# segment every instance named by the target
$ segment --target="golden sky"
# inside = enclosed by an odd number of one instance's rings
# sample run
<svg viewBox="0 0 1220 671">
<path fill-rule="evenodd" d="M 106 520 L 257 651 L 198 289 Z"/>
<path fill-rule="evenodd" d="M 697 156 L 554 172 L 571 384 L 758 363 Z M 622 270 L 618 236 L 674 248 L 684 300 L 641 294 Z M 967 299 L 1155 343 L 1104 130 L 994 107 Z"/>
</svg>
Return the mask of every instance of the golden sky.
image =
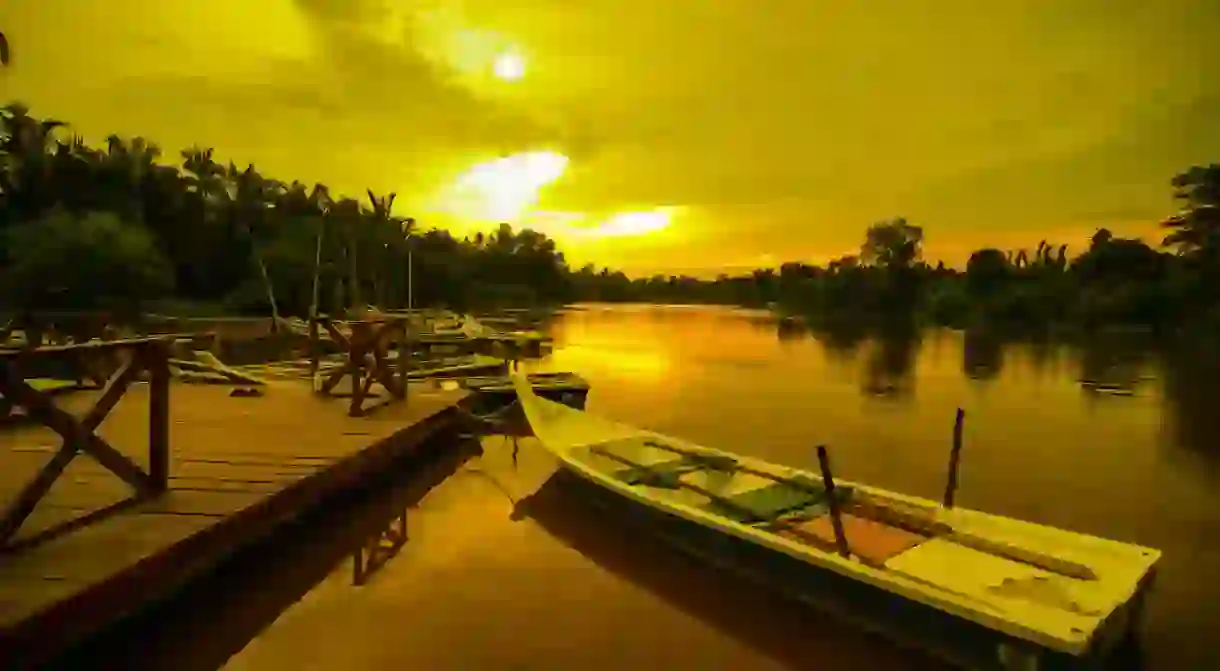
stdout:
<svg viewBox="0 0 1220 671">
<path fill-rule="evenodd" d="M 977 246 L 1034 246 L 1041 237 L 1077 243 L 1102 224 L 1121 232 L 1153 233 L 1148 223 L 1173 210 L 1167 180 L 1181 167 L 1220 159 L 1220 76 L 1202 64 L 1220 62 L 1220 15 L 1215 0 L 751 0 L 208 0 L 21 0 L 0 3 L 0 28 L 9 35 L 15 62 L 0 78 L 0 99 L 20 98 L 42 115 L 63 118 L 92 140 L 112 132 L 153 138 L 170 153 L 197 142 L 282 180 L 322 181 L 343 192 L 397 191 L 402 211 L 427 222 L 468 228 L 507 212 L 554 234 L 574 261 L 592 260 L 634 272 L 710 270 L 792 259 L 817 260 L 855 251 L 870 222 L 902 214 L 926 229 L 928 256 L 958 262 Z M 497 79 L 495 61 L 506 53 L 520 60 L 519 81 Z"/>
</svg>

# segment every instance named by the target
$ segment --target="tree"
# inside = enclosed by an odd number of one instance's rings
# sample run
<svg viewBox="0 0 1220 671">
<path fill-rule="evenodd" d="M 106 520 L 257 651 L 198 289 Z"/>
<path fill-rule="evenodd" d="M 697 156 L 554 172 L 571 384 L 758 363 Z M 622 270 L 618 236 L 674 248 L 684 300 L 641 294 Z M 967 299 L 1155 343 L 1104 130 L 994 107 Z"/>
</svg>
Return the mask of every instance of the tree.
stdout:
<svg viewBox="0 0 1220 671">
<path fill-rule="evenodd" d="M 1181 203 L 1181 211 L 1163 221 L 1162 226 L 1170 230 L 1162 242 L 1164 246 L 1175 248 L 1181 255 L 1200 254 L 1212 260 L 1220 257 L 1220 164 L 1210 164 L 1206 166 L 1194 166 L 1175 176 L 1171 182 L 1174 192 L 1174 198 Z"/>
<path fill-rule="evenodd" d="M 273 316 L 273 322 L 278 328 L 280 313 L 273 286 L 259 240 L 259 234 L 265 235 L 267 225 L 273 216 L 271 206 L 276 196 L 283 188 L 282 184 L 265 178 L 257 172 L 252 164 L 242 170 L 231 161 L 225 173 L 227 188 L 225 192 L 227 198 L 224 205 L 231 219 L 231 224 L 236 231 L 247 236 L 250 251 L 258 270 L 263 288 Z"/>
<path fill-rule="evenodd" d="M 285 182 L 216 158 L 212 149 L 196 146 L 180 153 L 179 165 L 166 165 L 153 141 L 110 136 L 101 148 L 66 133 L 64 122 L 34 117 L 23 104 L 0 107 L 0 236 L 0 278 L 9 296 L 37 307 L 90 302 L 95 291 L 107 301 L 127 291 L 137 299 L 168 284 L 153 273 L 139 282 L 148 255 L 169 266 L 179 302 L 304 316 L 318 309 L 318 285 L 335 287 L 334 308 L 361 306 L 365 297 L 390 309 L 407 303 L 407 258 L 414 261 L 414 305 L 464 308 L 561 302 L 578 299 L 747 304 L 775 303 L 776 309 L 826 316 L 822 323 L 882 325 L 889 317 L 930 318 L 937 323 L 963 325 L 979 313 L 1010 325 L 1045 326 L 1062 319 L 1081 324 L 1120 320 L 1147 323 L 1220 311 L 1220 166 L 1193 167 L 1172 180 L 1182 212 L 1166 220 L 1166 243 L 1178 254 L 1157 253 L 1139 241 L 1115 238 L 1108 230 L 1100 229 L 1086 252 L 1069 263 L 1066 247 L 1039 241 L 1036 248 L 1008 253 L 990 247 L 973 253 L 964 273 L 922 260 L 923 230 L 900 218 L 872 224 L 857 256 L 846 256 L 820 266 L 796 262 L 704 280 L 679 274 L 629 278 L 621 271 L 589 265 L 574 272 L 552 238 L 530 229 L 516 230 L 508 224 L 461 239 L 394 213 L 395 197 L 366 191 L 358 199 L 297 181 Z M 124 263 L 87 255 L 78 242 L 54 241 L 85 239 Z M 141 250 L 115 242 L 130 234 L 143 241 Z M 106 275 L 86 284 L 79 275 L 86 271 Z M 52 261 L 48 249 L 79 264 Z"/>
<path fill-rule="evenodd" d="M 860 258 L 867 264 L 878 266 L 892 272 L 907 269 L 916 261 L 920 259 L 922 251 L 923 233 L 922 228 L 909 224 L 905 218 L 899 217 L 894 219 L 873 224 L 866 232 L 866 242 L 862 245 Z"/>
<path fill-rule="evenodd" d="M 1107 235 L 1105 242 L 1099 243 L 1095 234 L 1095 241 L 1088 251 L 1073 262 L 1072 269 L 1079 276 L 1082 283 L 1102 282 L 1113 284 L 1123 282 L 1154 282 L 1159 281 L 1163 265 L 1161 255 L 1139 239 L 1116 238 Z M 1097 234 L 1110 233 L 1105 229 L 1101 229 Z"/>
<path fill-rule="evenodd" d="M 383 196 L 377 196 L 370 188 L 367 192 L 370 209 L 365 211 L 366 227 L 371 238 L 370 251 L 374 258 L 372 265 L 373 271 L 371 280 L 374 302 L 379 305 L 388 305 L 388 288 L 385 277 L 393 271 L 390 261 L 390 246 L 400 244 L 403 239 L 401 233 L 404 226 L 404 220 L 392 214 L 393 204 L 396 198 L 396 192 Z"/>
<path fill-rule="evenodd" d="M 57 120 L 40 120 L 31 116 L 27 107 L 20 103 L 12 103 L 0 109 L 0 158 L 4 167 L 0 172 L 0 193 L 4 194 L 7 213 L 20 219 L 28 219 L 55 204 L 59 193 L 54 182 L 52 154 L 56 146 L 56 132 L 68 124 Z"/>
<path fill-rule="evenodd" d="M 157 249 L 153 237 L 141 227 L 121 221 L 116 215 L 105 213 L 89 213 L 80 218 L 62 209 L 52 211 L 40 219 L 15 226 L 3 231 L 2 238 L 5 248 L 14 252 L 4 274 L 0 291 L 8 304 L 16 306 L 67 309 L 117 308 L 130 309 L 149 299 L 165 296 L 173 288 L 173 274 L 169 263 Z"/>
<path fill-rule="evenodd" d="M 1011 276 L 1011 266 L 1005 254 L 1001 250 L 993 248 L 985 248 L 972 253 L 967 263 L 966 272 L 966 281 L 971 290 L 980 294 L 987 294 L 995 292 Z"/>
<path fill-rule="evenodd" d="M 1099 228 L 1090 239 L 1090 250 L 1097 250 L 1109 244 L 1114 238 L 1113 234 L 1108 228 Z"/>
<path fill-rule="evenodd" d="M 0 31 L 0 65 L 7 66 L 10 64 L 10 59 L 11 57 L 9 43 L 4 33 Z"/>
</svg>

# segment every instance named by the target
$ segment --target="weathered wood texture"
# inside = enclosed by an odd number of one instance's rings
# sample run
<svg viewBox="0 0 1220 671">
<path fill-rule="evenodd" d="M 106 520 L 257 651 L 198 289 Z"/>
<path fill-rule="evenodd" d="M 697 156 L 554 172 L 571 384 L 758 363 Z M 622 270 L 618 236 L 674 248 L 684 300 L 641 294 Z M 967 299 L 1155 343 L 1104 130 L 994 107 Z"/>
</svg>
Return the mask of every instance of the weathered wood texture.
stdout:
<svg viewBox="0 0 1220 671">
<path fill-rule="evenodd" d="M 358 486 L 361 480 L 409 452 L 435 432 L 461 420 L 456 407 L 468 392 L 412 392 L 412 404 L 396 404 L 370 417 L 349 419 L 342 404 L 319 398 L 303 385 L 275 384 L 262 397 L 230 398 L 225 387 L 174 385 L 172 407 L 154 409 L 169 415 L 168 491 L 153 498 L 132 497 L 132 487 L 85 454 L 71 461 L 25 521 L 10 550 L 0 556 L 0 667 L 19 668 L 76 641 L 139 606 L 164 596 L 184 581 L 337 490 Z M 44 427 L 24 426 L 0 433 L 0 498 L 12 498 L 58 453 L 62 439 Z M 150 384 L 135 384 L 98 427 L 97 434 L 145 470 L 152 467 L 141 444 L 147 441 L 150 388 L 162 383 L 154 379 Z M 79 418 L 93 406 L 100 393 L 86 390 L 56 400 L 62 409 Z"/>
<path fill-rule="evenodd" d="M 389 357 L 391 344 L 402 352 L 409 351 L 405 344 L 407 340 L 407 322 L 405 318 L 386 317 L 346 322 L 346 334 L 340 323 L 328 317 L 321 316 L 310 319 L 311 374 L 317 376 L 321 354 L 321 338 L 319 329 L 324 329 L 330 341 L 337 344 L 348 355 L 345 364 L 329 374 L 321 383 L 318 390 L 319 394 L 328 395 L 346 378 L 350 379 L 351 391 L 349 415 L 355 417 L 364 415 L 369 409 L 364 400 L 370 396 L 372 384 L 376 381 L 390 393 L 390 400 L 405 400 L 407 356 Z"/>
<path fill-rule="evenodd" d="M 61 441 L 57 450 L 25 483 L 0 514 L 0 548 L 11 541 L 38 505 L 78 455 L 86 455 L 131 487 L 135 497 L 144 498 L 164 493 L 168 485 L 169 341 L 161 337 L 135 340 L 104 342 L 32 349 L 20 352 L 0 351 L 0 392 L 6 414 L 10 405 L 21 405 L 30 417 L 54 432 Z M 79 417 L 57 406 L 50 395 L 37 389 L 26 381 L 22 370 L 25 364 L 70 353 L 87 352 L 108 353 L 114 357 L 115 368 L 104 384 L 95 402 Z M 130 385 L 144 372 L 149 380 L 148 411 L 145 436 L 147 468 L 142 468 L 97 433 L 97 429 L 124 396 Z"/>
</svg>

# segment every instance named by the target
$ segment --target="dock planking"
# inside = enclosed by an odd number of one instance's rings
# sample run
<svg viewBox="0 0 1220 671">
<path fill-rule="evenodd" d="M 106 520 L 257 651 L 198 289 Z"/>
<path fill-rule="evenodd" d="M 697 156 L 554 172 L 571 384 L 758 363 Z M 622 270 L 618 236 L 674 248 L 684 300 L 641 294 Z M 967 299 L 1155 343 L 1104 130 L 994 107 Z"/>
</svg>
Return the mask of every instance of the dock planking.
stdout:
<svg viewBox="0 0 1220 671">
<path fill-rule="evenodd" d="M 455 408 L 470 392 L 412 389 L 407 401 L 389 404 L 362 418 L 348 417 L 346 403 L 315 396 L 304 384 L 274 383 L 262 397 L 232 398 L 227 386 L 173 385 L 170 406 L 170 490 L 160 496 L 136 498 L 132 488 L 86 454 L 77 454 L 0 556 L 0 660 L 16 660 L 18 668 L 73 642 L 150 601 L 166 596 L 178 585 L 336 491 L 358 485 L 361 477 L 374 473 L 461 417 Z M 8 501 L 59 448 L 61 440 L 47 428 L 25 424 L 0 432 L 0 499 Z M 142 467 L 147 460 L 148 384 L 134 384 L 98 429 L 98 434 Z M 90 407 L 99 393 L 86 391 L 57 398 L 58 406 L 78 416 Z"/>
</svg>

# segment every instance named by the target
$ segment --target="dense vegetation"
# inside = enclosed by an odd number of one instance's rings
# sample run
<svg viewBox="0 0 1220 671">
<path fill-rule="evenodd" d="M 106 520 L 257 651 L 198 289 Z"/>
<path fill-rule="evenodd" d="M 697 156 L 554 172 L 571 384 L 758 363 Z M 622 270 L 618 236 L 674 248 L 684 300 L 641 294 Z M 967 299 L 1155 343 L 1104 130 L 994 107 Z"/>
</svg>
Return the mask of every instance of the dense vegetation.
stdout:
<svg viewBox="0 0 1220 671">
<path fill-rule="evenodd" d="M 1173 193 L 1181 211 L 1161 222 L 1167 233 L 1158 250 L 1138 239 L 1119 238 L 1103 227 L 1095 233 L 1086 249 L 1072 257 L 1067 246 L 1041 241 L 1033 249 L 1007 250 L 988 248 L 974 251 L 963 271 L 922 260 L 923 229 L 901 218 L 877 223 L 868 228 L 859 255 L 845 256 L 821 267 L 795 262 L 785 263 L 778 269 L 759 269 L 745 277 L 721 277 L 713 282 L 674 277 L 629 281 L 620 275 L 589 277 L 590 268 L 582 272 L 586 294 L 605 300 L 650 300 L 771 305 L 788 314 L 802 316 L 816 325 L 831 326 L 838 323 L 891 325 L 896 322 L 927 323 L 960 327 L 1002 327 L 1006 329 L 1089 328 L 1107 325 L 1137 326 L 1164 329 L 1205 324 L 1220 329 L 1220 165 L 1195 166 L 1172 178 Z"/>
<path fill-rule="evenodd" d="M 1053 325 L 1141 324 L 1156 327 L 1195 321 L 1220 322 L 1220 166 L 1193 167 L 1172 180 L 1182 212 L 1166 220 L 1165 252 L 1100 229 L 1087 250 L 1073 257 L 1064 246 L 1041 242 L 1034 250 L 979 249 L 962 271 L 922 261 L 923 230 L 900 218 L 869 227 L 859 255 L 847 256 L 821 267 L 795 262 L 741 276 L 704 281 L 689 277 L 628 278 L 622 273 L 588 266 L 572 271 L 552 240 L 537 232 L 506 226 L 462 240 L 393 213 L 394 194 L 367 193 L 367 202 L 333 194 L 324 186 L 274 180 L 251 167 L 219 162 L 208 148 L 182 150 L 177 166 L 163 162 L 160 149 L 142 138 L 110 137 L 104 150 L 87 146 L 60 122 L 35 118 L 17 103 L 0 110 L 0 298 L 11 308 L 133 308 L 168 299 L 235 310 L 306 314 L 315 298 L 323 311 L 369 303 L 392 308 L 406 304 L 408 257 L 414 268 L 413 304 L 464 307 L 553 304 L 575 300 L 693 302 L 768 305 L 823 321 L 907 318 L 959 326 L 991 324 L 1037 328 Z"/>
<path fill-rule="evenodd" d="M 558 303 L 571 299 L 566 265 L 552 240 L 536 232 L 502 226 L 491 234 L 458 240 L 443 230 L 422 230 L 414 220 L 393 214 L 394 194 L 367 194 L 367 202 L 332 195 L 325 186 L 273 181 L 252 167 L 218 163 L 210 149 L 193 148 L 181 152 L 181 166 L 162 164 L 159 148 L 141 138 L 110 137 L 102 150 L 65 134 L 62 122 L 36 119 L 21 105 L 9 105 L 0 114 L 0 293 L 11 308 L 120 309 L 170 297 L 184 303 L 217 305 L 231 310 L 276 310 L 283 314 L 306 314 L 316 289 L 322 310 L 373 303 L 386 307 L 406 304 L 408 255 L 414 268 L 413 299 L 417 305 L 445 305 Z"/>
<path fill-rule="evenodd" d="M 1138 239 L 1118 238 L 1105 228 L 1099 229 L 1083 252 L 1071 257 L 1067 246 L 1040 241 L 1034 249 L 1006 250 L 985 247 L 972 253 L 964 271 L 922 260 L 923 229 L 899 218 L 869 226 L 858 255 L 845 256 L 820 267 L 793 261 L 777 269 L 759 269 L 744 277 L 721 277 L 711 283 L 685 277 L 656 277 L 632 281 L 619 274 L 595 273 L 588 266 L 574 276 L 579 295 L 600 299 L 676 302 L 715 302 L 774 307 L 822 326 L 841 324 L 891 326 L 899 322 L 1041 331 L 1051 328 L 1091 328 L 1111 325 L 1136 326 L 1170 330 L 1190 324 L 1220 328 L 1220 165 L 1193 166 L 1170 181 L 1181 210 L 1161 223 L 1167 232 L 1159 250 Z"/>
</svg>

